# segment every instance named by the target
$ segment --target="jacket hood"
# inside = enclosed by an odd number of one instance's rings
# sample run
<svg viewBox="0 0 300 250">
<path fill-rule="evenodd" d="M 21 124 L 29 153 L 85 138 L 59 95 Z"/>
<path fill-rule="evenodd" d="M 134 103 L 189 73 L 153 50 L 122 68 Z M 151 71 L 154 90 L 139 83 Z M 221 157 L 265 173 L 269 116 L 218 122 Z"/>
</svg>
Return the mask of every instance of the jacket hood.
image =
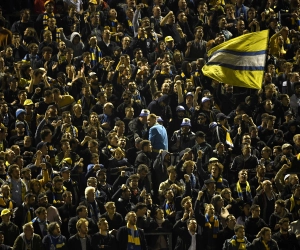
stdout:
<svg viewBox="0 0 300 250">
<path fill-rule="evenodd" d="M 73 32 L 70 37 L 70 40 L 72 43 L 75 36 L 79 36 L 81 38 L 80 34 L 77 32 Z"/>
<path fill-rule="evenodd" d="M 164 95 L 162 96 L 157 100 L 159 104 L 160 103 L 163 102 L 167 105 L 169 102 L 169 96 L 168 95 Z"/>
</svg>

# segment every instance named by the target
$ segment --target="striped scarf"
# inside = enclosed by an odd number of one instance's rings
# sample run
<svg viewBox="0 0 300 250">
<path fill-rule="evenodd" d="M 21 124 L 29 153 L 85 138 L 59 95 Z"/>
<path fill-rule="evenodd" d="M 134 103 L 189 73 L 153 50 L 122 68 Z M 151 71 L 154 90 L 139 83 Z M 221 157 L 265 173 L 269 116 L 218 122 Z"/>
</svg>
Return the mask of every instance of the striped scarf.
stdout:
<svg viewBox="0 0 300 250">
<path fill-rule="evenodd" d="M 212 224 L 214 224 L 213 227 L 213 238 L 217 238 L 217 235 L 219 231 L 219 222 L 217 216 L 211 216 L 210 219 L 207 213 L 205 216 L 205 226 L 211 229 L 212 228 Z"/>
<path fill-rule="evenodd" d="M 134 250 L 140 250 L 141 248 L 140 240 L 139 235 L 139 234 L 138 230 L 136 226 L 134 226 L 134 233 L 132 236 L 132 230 L 129 228 L 127 228 L 128 232 L 128 242 L 127 249 Z"/>
<path fill-rule="evenodd" d="M 127 18 L 128 26 L 131 32 L 132 31 L 133 33 L 133 26 L 132 21 Z"/>
<path fill-rule="evenodd" d="M 55 40 L 58 44 L 61 40 L 61 37 L 60 33 L 59 28 L 56 28 L 55 33 L 56 33 L 55 36 L 56 40 Z M 49 30 L 48 27 L 45 27 L 44 31 L 45 30 Z"/>
<path fill-rule="evenodd" d="M 112 29 L 110 31 L 114 33 L 117 31 L 117 26 L 118 22 L 117 19 L 112 20 L 110 19 L 109 19 L 111 23 L 110 29 Z"/>
<path fill-rule="evenodd" d="M 242 201 L 243 199 L 243 192 L 239 182 L 237 182 L 236 186 L 237 194 L 238 192 L 238 196 Z M 252 201 L 251 189 L 249 184 L 246 180 L 246 196 Z"/>
<path fill-rule="evenodd" d="M 48 25 L 47 22 L 48 24 L 48 19 L 52 17 L 54 17 L 54 13 L 48 14 L 46 11 L 43 16 L 43 25 L 45 29 Z"/>
<path fill-rule="evenodd" d="M 223 181 L 221 175 L 220 178 L 219 176 L 217 180 L 211 175 L 210 174 L 210 179 L 212 179 L 216 181 L 216 190 L 217 192 L 221 192 L 223 188 Z"/>
<path fill-rule="evenodd" d="M 246 243 L 245 237 L 242 239 L 237 239 L 237 237 L 235 234 L 230 241 L 231 245 L 235 247 L 236 247 L 238 242 L 239 245 L 237 249 L 246 249 L 246 246 L 245 241 Z"/>
<path fill-rule="evenodd" d="M 232 140 L 230 136 L 230 134 L 225 126 L 222 126 L 222 127 L 226 133 L 226 144 L 230 146 L 230 147 L 234 147 Z"/>
<path fill-rule="evenodd" d="M 174 204 L 173 203 L 169 203 L 167 202 L 165 206 L 165 210 L 167 215 L 170 215 L 174 210 Z"/>
<path fill-rule="evenodd" d="M 95 49 L 91 48 L 93 47 L 90 48 L 91 58 L 91 64 L 93 68 L 99 61 L 100 63 L 100 61 L 102 57 L 102 53 L 99 47 L 96 45 Z"/>
</svg>

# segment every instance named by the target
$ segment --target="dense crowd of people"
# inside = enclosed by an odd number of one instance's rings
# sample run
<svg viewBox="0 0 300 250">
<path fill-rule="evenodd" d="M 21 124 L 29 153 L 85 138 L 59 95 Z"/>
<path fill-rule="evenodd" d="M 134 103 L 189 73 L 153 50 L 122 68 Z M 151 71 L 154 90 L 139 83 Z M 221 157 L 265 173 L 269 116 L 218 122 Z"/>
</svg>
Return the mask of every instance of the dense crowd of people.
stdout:
<svg viewBox="0 0 300 250">
<path fill-rule="evenodd" d="M 87 250 L 112 249 L 131 250 L 161 249 L 192 250 L 236 250 L 240 249 L 273 250 L 300 250 L 300 244 L 300 112 L 300 48 L 299 44 L 300 24 L 299 1 L 275 0 L 212 0 L 208 1 L 190 0 L 47 0 L 3 1 L 0 11 L 0 198 L 0 248 L 18 250 Z M 245 88 L 242 82 L 221 83 L 207 77 L 201 70 L 209 59 L 207 53 L 209 49 L 241 35 L 269 29 L 269 40 L 264 77 L 260 90 Z"/>
</svg>

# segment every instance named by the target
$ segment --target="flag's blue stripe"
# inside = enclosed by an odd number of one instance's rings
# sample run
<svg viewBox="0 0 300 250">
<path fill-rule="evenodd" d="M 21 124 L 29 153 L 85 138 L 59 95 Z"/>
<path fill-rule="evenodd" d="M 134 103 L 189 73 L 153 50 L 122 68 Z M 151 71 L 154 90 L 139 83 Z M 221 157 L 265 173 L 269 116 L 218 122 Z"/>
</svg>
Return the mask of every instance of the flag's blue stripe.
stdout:
<svg viewBox="0 0 300 250">
<path fill-rule="evenodd" d="M 230 50 L 224 49 L 220 49 L 222 50 L 218 50 L 211 54 L 210 57 L 217 54 L 221 52 L 230 54 L 234 55 L 243 56 L 255 56 L 259 55 L 266 54 L 266 50 L 255 51 L 249 52 L 242 52 Z"/>
<path fill-rule="evenodd" d="M 209 62 L 205 65 L 216 65 L 221 67 L 225 67 L 233 70 L 239 70 L 256 71 L 261 71 L 265 70 L 265 67 L 261 66 L 255 66 L 257 67 L 251 66 L 238 66 L 230 64 L 223 63 L 217 62 Z"/>
</svg>

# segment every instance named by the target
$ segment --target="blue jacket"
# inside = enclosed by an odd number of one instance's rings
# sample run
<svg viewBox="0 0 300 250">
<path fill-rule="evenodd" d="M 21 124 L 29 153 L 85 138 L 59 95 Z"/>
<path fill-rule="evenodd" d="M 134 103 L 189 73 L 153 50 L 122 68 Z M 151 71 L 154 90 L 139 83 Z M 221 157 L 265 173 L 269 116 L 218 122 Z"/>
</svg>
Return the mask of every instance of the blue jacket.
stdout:
<svg viewBox="0 0 300 250">
<path fill-rule="evenodd" d="M 168 150 L 168 136 L 165 127 L 159 124 L 156 124 L 150 128 L 149 131 L 149 139 L 151 142 L 153 149 L 158 150 L 162 149 L 163 150 Z"/>
</svg>

